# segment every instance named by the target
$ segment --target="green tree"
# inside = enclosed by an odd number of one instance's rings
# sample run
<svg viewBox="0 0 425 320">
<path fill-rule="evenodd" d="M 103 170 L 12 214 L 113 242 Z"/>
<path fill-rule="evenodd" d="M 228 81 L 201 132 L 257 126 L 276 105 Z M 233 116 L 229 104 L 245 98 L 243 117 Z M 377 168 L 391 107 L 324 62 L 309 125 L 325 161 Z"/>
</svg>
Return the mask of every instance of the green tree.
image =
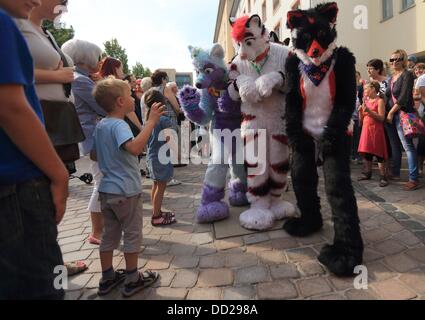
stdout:
<svg viewBox="0 0 425 320">
<path fill-rule="evenodd" d="M 151 76 L 152 73 L 149 68 L 144 68 L 144 67 L 141 63 L 137 62 L 136 63 L 132 68 L 132 73 L 136 78 L 140 79 Z"/>
<path fill-rule="evenodd" d="M 121 46 L 116 38 L 114 38 L 109 41 L 104 42 L 105 52 L 107 56 L 112 57 L 121 61 L 123 65 L 123 70 L 125 74 L 129 74 L 128 57 L 125 49 Z"/>
<path fill-rule="evenodd" d="M 75 32 L 72 26 L 71 25 L 68 29 L 66 25 L 67 24 L 62 23 L 60 24 L 60 28 L 56 28 L 53 23 L 53 22 L 45 20 L 43 23 L 43 27 L 44 27 L 51 32 L 55 39 L 59 47 L 61 47 L 65 42 L 74 38 Z"/>
</svg>

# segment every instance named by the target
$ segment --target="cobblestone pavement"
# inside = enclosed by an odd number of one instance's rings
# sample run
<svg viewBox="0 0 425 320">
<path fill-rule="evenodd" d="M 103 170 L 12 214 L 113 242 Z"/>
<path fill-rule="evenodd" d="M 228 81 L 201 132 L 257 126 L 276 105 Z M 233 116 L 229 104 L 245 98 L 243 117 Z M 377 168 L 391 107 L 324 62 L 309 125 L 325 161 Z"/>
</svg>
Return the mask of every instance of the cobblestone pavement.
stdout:
<svg viewBox="0 0 425 320">
<path fill-rule="evenodd" d="M 366 248 L 364 258 L 368 273 L 368 290 L 355 290 L 353 279 L 340 279 L 331 275 L 318 263 L 316 258 L 322 246 L 333 239 L 333 230 L 330 218 L 330 210 L 326 201 L 322 200 L 323 212 L 326 222 L 322 232 L 307 238 L 292 238 L 281 230 L 215 241 L 212 225 L 199 225 L 194 222 L 194 216 L 200 201 L 200 194 L 205 166 L 190 166 L 176 171 L 176 178 L 183 181 L 183 185 L 168 189 L 164 204 L 166 209 L 173 209 L 178 215 L 179 223 L 168 228 L 154 228 L 150 227 L 149 181 L 144 181 L 144 238 L 138 266 L 160 272 L 161 279 L 155 286 L 137 295 L 131 299 L 170 299 L 177 300 L 222 299 L 226 300 L 275 299 L 356 300 L 375 299 L 425 299 L 425 247 L 424 243 L 425 205 L 424 189 L 409 193 L 401 191 L 402 183 L 394 184 L 386 189 L 379 189 L 377 180 L 362 184 L 355 182 L 362 230 Z M 66 262 L 83 259 L 89 266 L 89 270 L 80 275 L 70 278 L 66 299 L 98 299 L 96 292 L 101 273 L 99 255 L 96 247 L 87 243 L 86 239 L 92 229 L 87 204 L 93 187 L 72 179 L 70 186 L 70 195 L 66 216 L 59 228 L 59 240 Z M 115 252 L 114 263 L 115 268 L 124 268 L 124 260 L 121 252 Z M 122 299 L 117 289 L 104 299 Z M 353 180 L 359 175 L 361 167 L 353 165 Z M 86 167 L 83 159 L 78 167 Z"/>
</svg>

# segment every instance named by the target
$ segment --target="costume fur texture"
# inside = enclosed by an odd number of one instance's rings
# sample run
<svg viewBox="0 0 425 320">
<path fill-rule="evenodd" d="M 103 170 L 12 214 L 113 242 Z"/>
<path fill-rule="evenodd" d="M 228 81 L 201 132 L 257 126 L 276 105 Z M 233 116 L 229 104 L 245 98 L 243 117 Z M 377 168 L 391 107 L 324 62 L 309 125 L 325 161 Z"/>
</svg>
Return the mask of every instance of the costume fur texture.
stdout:
<svg viewBox="0 0 425 320">
<path fill-rule="evenodd" d="M 355 267 L 362 264 L 363 244 L 359 226 L 358 210 L 350 173 L 350 136 L 346 133 L 355 107 L 356 99 L 355 58 L 348 49 L 334 46 L 336 35 L 335 24 L 338 11 L 336 3 L 321 4 L 310 11 L 295 10 L 288 13 L 288 25 L 294 37 L 295 53 L 288 59 L 286 67 L 289 89 L 286 105 L 287 134 L 293 151 L 292 176 L 294 189 L 301 214 L 301 218 L 290 219 L 283 228 L 291 235 L 301 237 L 308 236 L 320 230 L 323 225 L 320 202 L 317 190 L 319 180 L 317 170 L 317 154 L 322 155 L 326 194 L 331 207 L 335 231 L 334 244 L 323 247 L 318 260 L 337 276 L 353 276 Z M 326 59 L 321 58 L 326 54 Z"/>
<path fill-rule="evenodd" d="M 249 203 L 246 197 L 247 185 L 245 168 L 243 163 L 237 165 L 236 160 L 237 147 L 242 145 L 242 141 L 233 145 L 221 140 L 213 131 L 218 130 L 235 130 L 239 134 L 241 119 L 240 103 L 230 100 L 227 90 L 229 75 L 224 59 L 224 49 L 217 43 L 209 52 L 198 48 L 189 47 L 193 60 L 194 66 L 198 75 L 196 82 L 197 89 L 186 85 L 179 93 L 179 99 L 186 116 L 191 121 L 201 126 L 210 125 L 210 140 L 212 148 L 220 148 L 223 152 L 220 159 L 211 159 L 205 177 L 201 203 L 197 216 L 198 223 L 209 223 L 229 218 L 229 207 L 223 200 L 225 196 L 226 178 L 230 168 L 231 179 L 228 186 L 230 190 L 229 203 L 233 206 L 245 206 Z M 219 109 L 219 101 L 221 106 L 227 110 L 226 113 Z"/>
<path fill-rule="evenodd" d="M 289 148 L 284 126 L 285 110 L 285 64 L 289 51 L 285 46 L 269 42 L 269 34 L 257 14 L 251 17 L 243 17 L 236 19 L 231 19 L 233 40 L 238 47 L 238 55 L 233 62 L 233 66 L 240 74 L 234 84 L 229 87 L 229 93 L 232 98 L 239 98 L 242 102 L 242 108 L 243 120 L 241 129 L 243 138 L 245 142 L 245 159 L 248 170 L 258 168 L 263 170 L 255 174 L 248 174 L 248 190 L 247 197 L 252 207 L 240 215 L 241 226 L 251 230 L 266 230 L 272 228 L 275 221 L 294 216 L 297 210 L 291 203 L 282 200 L 282 196 L 287 187 L 287 174 L 289 170 Z M 257 158 L 254 151 L 262 136 L 261 130 L 265 130 L 266 154 L 258 155 L 263 157 Z"/>
</svg>

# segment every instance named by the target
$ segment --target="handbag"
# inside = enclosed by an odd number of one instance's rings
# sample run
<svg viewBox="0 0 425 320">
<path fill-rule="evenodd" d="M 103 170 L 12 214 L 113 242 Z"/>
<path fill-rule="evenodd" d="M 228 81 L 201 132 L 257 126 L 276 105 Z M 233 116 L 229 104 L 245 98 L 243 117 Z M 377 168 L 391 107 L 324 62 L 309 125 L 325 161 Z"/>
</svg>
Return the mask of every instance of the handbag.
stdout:
<svg viewBox="0 0 425 320">
<path fill-rule="evenodd" d="M 407 113 L 403 111 L 400 111 L 400 123 L 403 130 L 404 136 L 407 138 L 415 138 L 422 135 L 425 135 L 425 127 L 423 122 L 422 119 L 417 116 L 416 113 Z"/>
</svg>

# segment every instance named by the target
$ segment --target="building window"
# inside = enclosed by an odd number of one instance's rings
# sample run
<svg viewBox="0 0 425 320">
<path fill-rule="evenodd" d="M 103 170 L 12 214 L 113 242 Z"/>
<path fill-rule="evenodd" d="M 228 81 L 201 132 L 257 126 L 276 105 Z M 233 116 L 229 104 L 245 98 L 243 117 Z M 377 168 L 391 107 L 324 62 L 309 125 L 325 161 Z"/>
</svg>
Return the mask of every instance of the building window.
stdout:
<svg viewBox="0 0 425 320">
<path fill-rule="evenodd" d="M 281 1 L 279 0 L 273 0 L 273 12 L 274 12 L 279 8 Z"/>
<path fill-rule="evenodd" d="M 389 19 L 393 17 L 393 0 L 382 0 L 382 6 L 383 20 L 385 20 Z"/>
<path fill-rule="evenodd" d="M 178 88 L 182 88 L 185 85 L 193 85 L 192 82 L 192 77 L 188 74 L 180 74 L 176 75 L 176 83 L 178 87 Z"/>
<path fill-rule="evenodd" d="M 413 0 L 402 0 L 402 11 L 405 10 L 406 10 L 415 5 L 415 1 Z"/>
<path fill-rule="evenodd" d="M 263 4 L 262 5 L 262 21 L 265 22 L 267 18 L 267 5 L 266 0 L 264 0 Z"/>
</svg>

